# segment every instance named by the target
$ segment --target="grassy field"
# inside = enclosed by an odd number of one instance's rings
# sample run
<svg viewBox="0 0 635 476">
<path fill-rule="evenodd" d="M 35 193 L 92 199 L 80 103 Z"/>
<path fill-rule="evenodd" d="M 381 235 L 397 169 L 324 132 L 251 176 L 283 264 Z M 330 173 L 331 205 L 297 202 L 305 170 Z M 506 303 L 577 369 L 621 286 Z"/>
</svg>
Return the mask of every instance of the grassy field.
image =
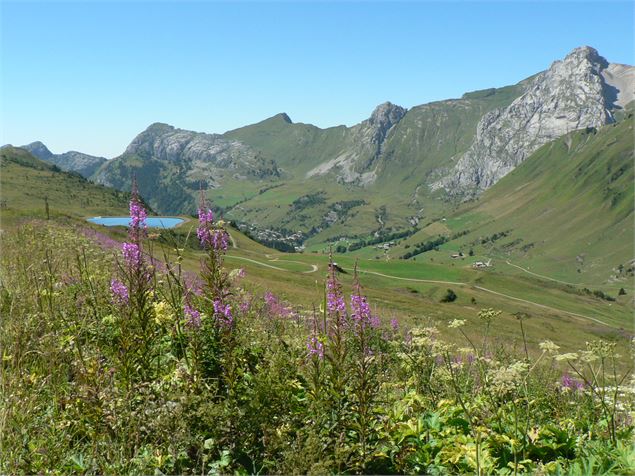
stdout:
<svg viewBox="0 0 635 476">
<path fill-rule="evenodd" d="M 427 260 L 379 260 L 336 254 L 332 257 L 347 273 L 340 276 L 346 285 L 352 284 L 352 272 L 357 262 L 362 283 L 371 303 L 386 320 L 395 317 L 408 326 L 429 318 L 443 326 L 453 319 L 465 319 L 476 330 L 478 323 L 476 316 L 480 309 L 490 307 L 503 310 L 503 316 L 494 332 L 501 339 L 518 340 L 519 316 L 523 318 L 531 344 L 549 338 L 570 349 L 599 336 L 614 338 L 624 350 L 634 331 L 632 293 L 612 302 L 581 293 L 580 288 L 538 278 L 508 266 L 482 270 L 473 270 L 467 261 L 458 262 L 445 258 L 447 253 L 434 251 L 434 263 Z M 230 248 L 226 261 L 229 267 L 246 269 L 245 283 L 257 293 L 272 291 L 293 304 L 307 308 L 319 307 L 323 291 L 323 284 L 328 268 L 329 255 L 319 253 L 285 254 L 263 247 L 235 230 L 230 231 L 237 248 Z M 202 254 L 192 249 L 186 249 L 184 263 L 187 269 L 196 271 Z M 454 303 L 440 303 L 448 288 L 459 296 Z M 181 236 L 192 232 L 186 228 L 196 226 L 193 222 L 178 229 Z"/>
<path fill-rule="evenodd" d="M 470 228 L 484 221 L 485 213 L 478 208 L 433 223 L 411 237 L 401 240 L 397 247 L 388 251 L 387 256 L 382 251 L 367 247 L 351 254 L 335 255 L 333 259 L 347 272 L 341 276 L 346 285 L 351 284 L 353 267 L 357 264 L 362 282 L 373 305 L 384 318 L 396 317 L 406 325 L 412 325 L 422 319 L 431 318 L 443 325 L 453 318 L 465 319 L 476 326 L 476 315 L 481 308 L 495 308 L 505 311 L 494 333 L 502 339 L 517 337 L 518 316 L 524 316 L 532 343 L 548 337 L 570 349 L 597 336 L 610 336 L 625 345 L 633 330 L 633 287 L 621 281 L 603 289 L 615 298 L 618 286 L 627 288 L 627 294 L 612 302 L 584 293 L 582 285 L 570 285 L 535 275 L 505 262 L 503 258 L 477 245 L 475 256 L 453 261 L 449 256 L 453 251 L 464 250 L 469 236 L 442 245 L 439 250 L 421 254 L 410 260 L 395 259 L 407 244 Z M 125 240 L 125 230 L 121 228 L 110 229 L 85 223 L 83 219 L 96 215 L 120 215 L 126 213 L 126 195 L 87 182 L 77 176 L 61 173 L 38 161 L 24 163 L 8 160 L 5 152 L 3 156 L 2 191 L 7 205 L 0 213 L 3 227 L 9 227 L 27 217 L 44 218 L 44 196 L 48 197 L 52 219 L 60 216 L 86 227 L 91 227 L 118 240 Z M 246 269 L 245 283 L 257 293 L 274 292 L 295 305 L 319 307 L 329 258 L 324 246 L 303 253 L 285 254 L 264 247 L 235 230 L 231 230 L 233 245 L 227 257 L 227 266 Z M 186 217 L 186 222 L 169 234 L 180 243 L 189 233 L 193 238 L 196 222 Z M 184 264 L 189 271 L 197 272 L 201 253 L 193 248 L 185 247 Z M 494 268 L 475 270 L 469 265 L 476 260 L 485 260 L 493 257 Z M 452 303 L 439 302 L 449 288 L 459 297 Z M 163 249 L 170 251 L 164 240 L 156 238 L 157 253 Z M 33 185 L 29 194 L 22 193 L 28 183 Z M 287 200 L 293 202 L 295 195 L 289 195 Z M 76 197 L 76 201 L 68 202 L 70 196 Z"/>
<path fill-rule="evenodd" d="M 327 253 L 280 253 L 260 245 L 233 228 L 224 264 L 226 271 L 243 268 L 246 276 L 234 281 L 214 272 L 198 294 L 182 273 L 168 274 L 160 264 L 123 258 L 120 242 L 136 240 L 124 227 L 103 227 L 86 222 L 91 215 L 122 215 L 127 204 L 124 196 L 99 208 L 64 207 L 63 195 L 73 193 L 85 201 L 119 195 L 36 162 L 2 161 L 2 190 L 12 200 L 0 210 L 2 261 L 0 269 L 0 346 L 3 350 L 0 379 L 0 470 L 9 474 L 70 473 L 156 474 L 235 473 L 508 474 L 631 474 L 633 469 L 632 426 L 631 339 L 634 333 L 632 289 L 613 302 L 580 292 L 581 288 L 532 275 L 508 264 L 477 271 L 469 263 L 486 255 L 451 261 L 452 241 L 410 260 L 368 258 L 364 253 L 334 255 L 345 301 L 352 301 L 355 266 L 372 311 L 357 318 L 324 311 L 330 257 Z M 213 270 L 219 255 L 199 249 L 196 236 L 197 221 L 185 216 L 186 222 L 172 230 L 149 229 L 148 238 L 137 243 L 150 255 L 197 275 L 203 263 Z M 37 185 L 57 211 L 36 211 L 42 194 L 20 199 L 20 178 Z M 420 231 L 426 240 L 466 224 L 451 218 Z M 453 302 L 441 302 L 451 288 L 457 297 Z"/>
<path fill-rule="evenodd" d="M 378 257 L 396 259 L 415 249 L 416 245 L 444 235 L 450 240 L 438 247 L 442 253 L 427 252 L 409 259 L 452 266 L 451 254 L 462 251 L 469 262 L 492 259 L 498 270 L 506 274 L 531 276 L 592 289 L 601 289 L 614 295 L 622 288 L 633 290 L 634 195 L 633 154 L 633 118 L 631 113 L 620 122 L 597 130 L 577 131 L 543 147 L 474 202 L 467 203 L 445 217 L 441 217 L 409 237 L 399 240 L 386 254 L 370 246 L 351 253 L 362 258 Z M 467 256 L 470 249 L 474 255 Z"/>
</svg>

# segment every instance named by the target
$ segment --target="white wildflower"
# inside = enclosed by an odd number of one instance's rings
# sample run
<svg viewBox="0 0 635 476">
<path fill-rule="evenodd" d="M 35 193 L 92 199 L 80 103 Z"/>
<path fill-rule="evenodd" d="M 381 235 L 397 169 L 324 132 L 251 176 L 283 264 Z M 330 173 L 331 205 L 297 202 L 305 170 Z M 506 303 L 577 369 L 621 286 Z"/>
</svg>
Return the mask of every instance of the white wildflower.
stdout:
<svg viewBox="0 0 635 476">
<path fill-rule="evenodd" d="M 540 348 L 540 349 L 544 351 L 545 352 L 550 353 L 552 354 L 557 352 L 560 348 L 560 346 L 559 346 L 550 340 L 546 340 L 538 344 Z"/>
<path fill-rule="evenodd" d="M 451 328 L 459 328 L 464 326 L 466 322 L 465 320 L 455 319 L 449 323 L 448 327 Z"/>
</svg>

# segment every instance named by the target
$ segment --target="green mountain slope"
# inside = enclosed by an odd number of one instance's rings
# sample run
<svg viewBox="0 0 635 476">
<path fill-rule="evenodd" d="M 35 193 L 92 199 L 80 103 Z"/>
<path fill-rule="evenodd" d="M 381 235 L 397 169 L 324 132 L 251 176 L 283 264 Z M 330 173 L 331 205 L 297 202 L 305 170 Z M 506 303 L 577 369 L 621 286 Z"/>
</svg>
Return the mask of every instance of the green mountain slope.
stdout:
<svg viewBox="0 0 635 476">
<path fill-rule="evenodd" d="M 258 234 L 289 238 L 313 248 L 337 240 L 375 240 L 380 236 L 414 232 L 437 218 L 449 215 L 465 198 L 476 197 L 514 169 L 540 147 L 572 131 L 612 123 L 619 114 L 628 92 L 610 73 L 617 67 L 634 74 L 632 67 L 611 64 L 591 47 L 577 48 L 548 69 L 511 86 L 470 92 L 461 98 L 435 102 L 407 109 L 387 102 L 376 107 L 368 119 L 350 127 L 342 126 L 323 129 L 308 124 L 294 123 L 283 113 L 255 124 L 220 134 L 208 134 L 183 130 L 164 124 L 154 124 L 136 137 L 121 156 L 105 163 L 92 177 L 98 182 L 126 190 L 136 174 L 142 194 L 155 209 L 164 213 L 186 213 L 194 211 L 201 185 L 208 190 L 208 199 L 227 216 Z"/>
<path fill-rule="evenodd" d="M 582 283 L 588 278 L 608 278 L 612 269 L 633 259 L 634 230 L 633 226 L 634 178 L 633 119 L 631 115 L 617 124 L 606 126 L 597 131 L 591 129 L 571 134 L 541 148 L 529 159 L 485 193 L 474 211 L 493 217 L 495 221 L 493 228 L 513 230 L 496 248 L 516 261 L 527 263 L 558 276 L 571 277 L 578 274 Z"/>
<path fill-rule="evenodd" d="M 239 140 L 257 150 L 265 157 L 275 161 L 287 174 L 281 182 L 266 192 L 243 195 L 237 204 L 228 200 L 234 183 L 209 192 L 211 199 L 227 207 L 231 218 L 266 228 L 271 227 L 302 231 L 309 237 L 308 244 L 323 242 L 341 236 L 356 236 L 410 229 L 415 221 L 441 212 L 449 206 L 431 195 L 426 185 L 439 167 L 447 166 L 453 156 L 466 150 L 475 135 L 478 121 L 488 111 L 508 104 L 523 91 L 523 83 L 514 86 L 467 93 L 460 99 L 435 102 L 410 109 L 394 124 L 384 121 L 388 129 L 375 126 L 382 123 L 381 112 L 375 111 L 370 119 L 350 128 L 342 126 L 326 129 L 304 124 L 295 124 L 283 113 L 262 122 L 226 133 L 225 137 Z M 314 170 L 321 164 L 332 163 L 339 158 L 343 164 L 352 163 L 349 171 L 346 165 L 325 168 L 319 174 Z M 362 187 L 357 186 L 371 173 L 375 180 Z M 342 173 L 356 179 L 349 182 L 342 177 Z M 382 141 L 372 141 L 375 137 L 383 135 Z"/>
<path fill-rule="evenodd" d="M 634 176 L 633 115 L 631 111 L 619 122 L 596 130 L 592 128 L 571 133 L 544 146 L 475 201 L 464 206 L 446 221 L 436 223 L 436 234 L 452 235 L 462 232 L 466 234 L 442 246 L 447 251 L 473 250 L 478 257 L 493 258 L 497 266 L 505 266 L 507 261 L 528 271 L 572 283 L 618 282 L 629 278 L 628 271 L 634 257 Z M 395 256 L 405 253 L 426 236 L 435 236 L 424 231 L 404 241 L 390 253 Z M 419 260 L 433 255 L 417 255 Z"/>
<path fill-rule="evenodd" d="M 260 122 L 231 131 L 223 135 L 228 138 L 238 140 L 262 152 L 263 155 L 276 161 L 286 172 L 296 177 L 301 177 L 318 164 L 335 156 L 342 151 L 346 144 L 348 128 L 344 126 L 322 129 L 310 124 L 294 123 L 284 112 Z"/>
<path fill-rule="evenodd" d="M 50 215 L 67 214 L 81 216 L 116 214 L 127 214 L 129 195 L 130 194 L 90 182 L 77 173 L 65 172 L 53 164 L 40 160 L 24 149 L 8 146 L 0 148 L 0 194 L 2 202 L 2 218 L 6 219 L 12 216 L 26 215 L 41 217 L 45 216 L 45 198 L 48 202 Z"/>
</svg>

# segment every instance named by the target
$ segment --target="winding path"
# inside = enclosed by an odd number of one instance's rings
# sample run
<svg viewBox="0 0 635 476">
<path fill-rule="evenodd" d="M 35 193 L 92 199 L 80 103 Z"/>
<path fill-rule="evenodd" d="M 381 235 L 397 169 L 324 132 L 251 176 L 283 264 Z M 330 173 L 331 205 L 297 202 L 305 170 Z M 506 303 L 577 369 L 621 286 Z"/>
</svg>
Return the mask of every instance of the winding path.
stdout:
<svg viewBox="0 0 635 476">
<path fill-rule="evenodd" d="M 526 268 L 524 268 L 518 265 L 514 264 L 507 260 L 504 262 L 510 266 L 511 266 L 521 270 L 526 273 L 543 279 L 552 281 L 571 286 L 580 287 L 599 287 L 610 286 L 607 284 L 594 284 L 572 283 L 560 280 L 536 273 L 532 272 Z"/>
<path fill-rule="evenodd" d="M 592 321 L 601 325 L 612 328 L 615 327 L 596 318 L 569 311 L 564 310 L 516 297 L 469 283 L 449 281 L 412 278 L 408 278 L 385 274 L 373 271 L 362 270 L 358 269 L 359 273 L 372 274 L 389 279 L 413 282 L 454 285 L 458 286 L 469 287 L 485 292 L 503 297 L 512 300 L 555 312 L 564 313 L 576 317 Z M 318 266 L 314 264 L 308 264 L 303 262 L 291 260 L 281 260 L 278 258 L 273 258 L 269 253 L 264 256 L 271 262 L 289 262 L 311 266 L 310 270 L 301 272 L 304 274 L 310 274 L 318 271 Z M 227 257 L 247 261 L 262 266 L 281 271 L 290 272 L 292 271 L 252 259 L 238 256 L 230 255 Z M 578 284 L 569 283 L 535 273 L 506 261 L 507 264 L 535 276 L 568 285 L 581 286 Z M 232 248 L 238 249 L 236 242 L 230 233 L 230 239 L 232 244 Z M 350 268 L 343 268 L 349 271 L 354 271 Z"/>
<path fill-rule="evenodd" d="M 528 304 L 553 311 L 567 314 L 592 321 L 610 328 L 615 328 L 613 326 L 593 317 L 584 315 L 577 313 L 556 308 L 531 301 L 501 293 L 487 288 L 462 282 L 458 282 L 409 278 L 394 276 L 372 271 L 357 270 L 358 272 L 363 273 L 376 275 L 387 278 L 392 279 L 416 282 L 439 284 L 450 284 L 460 286 L 469 287 L 500 296 L 509 299 Z M 352 271 L 354 270 L 350 268 L 343 268 Z"/>
<path fill-rule="evenodd" d="M 237 259 L 246 261 L 262 266 L 281 271 L 287 271 L 289 270 L 264 263 L 248 258 L 237 256 L 231 255 L 227 255 L 227 258 L 233 259 Z"/>
</svg>

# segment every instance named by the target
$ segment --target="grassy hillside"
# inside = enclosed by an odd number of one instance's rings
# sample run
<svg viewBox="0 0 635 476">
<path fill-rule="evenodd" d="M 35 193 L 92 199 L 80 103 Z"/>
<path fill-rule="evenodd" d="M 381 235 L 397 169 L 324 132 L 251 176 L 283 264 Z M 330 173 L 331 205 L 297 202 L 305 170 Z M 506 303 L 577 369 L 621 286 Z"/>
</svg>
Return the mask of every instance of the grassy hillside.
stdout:
<svg viewBox="0 0 635 476">
<path fill-rule="evenodd" d="M 120 190 L 130 190 L 131 178 L 135 176 L 140 190 L 147 202 L 154 209 L 161 213 L 173 214 L 186 213 L 191 213 L 195 211 L 193 198 L 197 192 L 199 184 L 188 186 L 178 166 L 168 161 L 157 160 L 150 157 L 141 157 L 131 154 L 110 161 L 95 172 L 93 179 L 97 180 L 102 172 L 107 169 L 109 173 L 109 179 L 108 184 Z"/>
<path fill-rule="evenodd" d="M 38 159 L 23 149 L 8 146 L 0 149 L 0 190 L 2 203 L 1 216 L 4 221 L 14 216 L 27 215 L 33 217 L 45 217 L 45 198 L 48 202 L 50 215 L 62 214 L 80 216 L 115 214 L 127 214 L 129 194 L 89 182 L 77 173 L 63 172 L 56 166 Z"/>
<path fill-rule="evenodd" d="M 313 281 L 312 294 L 293 307 L 278 296 L 252 290 L 239 274 L 222 272 L 223 261 L 231 268 L 238 257 L 213 251 L 187 256 L 208 271 L 203 280 L 181 272 L 186 259 L 172 260 L 169 267 L 151 265 L 145 255 L 123 259 L 120 248 L 103 239 L 104 249 L 64 223 L 39 220 L 0 234 L 0 346 L 3 350 L 0 365 L 0 472 L 10 474 L 231 474 L 633 474 L 633 384 L 627 356 L 626 340 L 611 323 L 585 335 L 585 321 L 550 312 L 538 317 L 469 308 L 466 319 L 450 321 L 457 310 L 471 306 L 459 299 L 437 305 L 447 310 L 434 313 L 425 304 L 433 290 L 413 283 L 411 290 L 383 289 L 388 303 L 370 296 L 371 309 L 363 305 L 366 289 L 351 287 L 351 273 L 329 277 L 329 299 L 324 296 L 325 261 Z M 252 261 L 274 269 L 277 279 L 264 283 L 268 292 L 286 275 L 289 282 L 305 275 L 298 271 L 284 272 L 282 261 L 256 255 Z M 396 316 L 407 294 L 423 294 L 417 313 L 407 324 Z M 138 230 L 129 237 L 147 252 L 157 248 L 150 241 L 137 242 Z M 374 277 L 364 265 L 362 282 L 375 288 Z M 573 335 L 590 341 L 570 348 Z M 392 263 L 394 273 L 416 264 Z M 454 271 L 447 278 L 462 279 L 463 271 Z M 559 337 L 543 342 L 539 334 Z M 339 302 L 337 311 L 325 303 Z"/>
<path fill-rule="evenodd" d="M 370 154 L 371 149 L 361 144 L 363 124 L 349 128 L 342 126 L 324 129 L 305 124 L 295 124 L 283 113 L 259 123 L 228 132 L 225 136 L 246 143 L 280 165 L 285 173 L 284 179 L 268 187 L 260 186 L 256 189 L 244 181 L 226 182 L 223 187 L 210 191 L 210 198 L 225 207 L 232 219 L 249 222 L 263 228 L 274 227 L 310 233 L 307 244 L 311 246 L 342 237 L 369 237 L 376 232 L 389 232 L 412 229 L 411 218 L 426 220 L 443 213 L 450 205 L 430 195 L 427 186 L 439 169 L 449 166 L 452 158 L 468 148 L 474 136 L 479 119 L 488 111 L 508 104 L 522 92 L 523 83 L 509 87 L 466 93 L 462 99 L 442 101 L 414 107 L 391 129 L 377 158 Z M 332 175 L 307 177 L 307 173 L 318 165 L 334 158 L 356 156 L 357 167 L 377 168 L 376 183 L 364 187 L 343 183 Z"/>
<path fill-rule="evenodd" d="M 478 256 L 494 258 L 497 266 L 507 266 L 506 261 L 532 272 L 567 282 L 594 285 L 612 283 L 618 288 L 624 283 L 630 287 L 629 268 L 633 259 L 633 182 L 633 116 L 629 112 L 621 122 L 596 130 L 576 131 L 543 147 L 488 191 L 477 201 L 465 205 L 446 220 L 437 222 L 434 233 L 428 228 L 403 241 L 389 253 L 394 257 L 400 256 L 432 236 L 465 234 L 441 246 L 444 261 L 451 251 L 472 251 Z M 434 258 L 429 254 L 421 254 L 417 260 Z"/>
<path fill-rule="evenodd" d="M 321 129 L 310 124 L 293 123 L 286 114 L 279 114 L 258 123 L 227 132 L 223 136 L 241 141 L 260 151 L 268 158 L 275 160 L 286 172 L 296 177 L 301 177 L 312 168 L 322 162 L 330 159 L 342 152 L 347 142 L 347 127 L 343 126 Z"/>
</svg>

